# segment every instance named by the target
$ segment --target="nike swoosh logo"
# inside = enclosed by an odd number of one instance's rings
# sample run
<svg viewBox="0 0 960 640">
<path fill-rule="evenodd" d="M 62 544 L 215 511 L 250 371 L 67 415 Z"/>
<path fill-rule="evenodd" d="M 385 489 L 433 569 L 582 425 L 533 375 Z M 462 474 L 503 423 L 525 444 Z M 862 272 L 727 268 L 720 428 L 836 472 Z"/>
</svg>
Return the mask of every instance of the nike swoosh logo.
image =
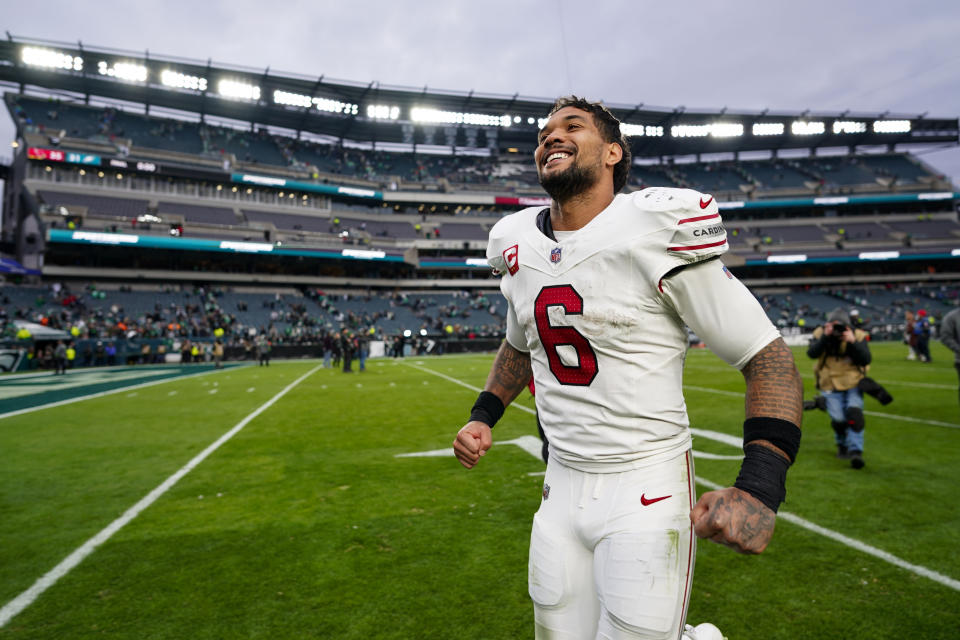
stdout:
<svg viewBox="0 0 960 640">
<path fill-rule="evenodd" d="M 713 200 L 713 196 L 711 196 L 705 199 L 702 196 L 699 203 L 701 209 L 706 209 L 710 204 Z"/>
<path fill-rule="evenodd" d="M 644 506 L 648 506 L 652 504 L 666 499 L 673 496 L 670 495 L 649 499 L 646 498 L 645 494 L 641 494 L 641 504 Z"/>
</svg>

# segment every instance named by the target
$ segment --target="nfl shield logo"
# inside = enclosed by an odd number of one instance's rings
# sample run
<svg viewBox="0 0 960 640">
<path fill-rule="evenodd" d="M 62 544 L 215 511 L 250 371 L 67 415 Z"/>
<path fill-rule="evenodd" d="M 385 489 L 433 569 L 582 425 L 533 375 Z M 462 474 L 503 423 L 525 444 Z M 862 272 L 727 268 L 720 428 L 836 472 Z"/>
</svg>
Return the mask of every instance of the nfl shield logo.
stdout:
<svg viewBox="0 0 960 640">
<path fill-rule="evenodd" d="M 552 249 L 550 254 L 550 258 L 551 262 L 555 264 L 560 262 L 561 258 L 561 254 L 562 250 L 559 246 Z"/>
</svg>

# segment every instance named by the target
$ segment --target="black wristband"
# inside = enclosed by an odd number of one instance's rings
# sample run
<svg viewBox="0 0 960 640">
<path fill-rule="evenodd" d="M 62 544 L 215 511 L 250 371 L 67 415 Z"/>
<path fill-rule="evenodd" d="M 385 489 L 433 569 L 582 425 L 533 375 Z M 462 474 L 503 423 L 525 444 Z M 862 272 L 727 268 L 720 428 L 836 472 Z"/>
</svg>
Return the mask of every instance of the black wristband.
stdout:
<svg viewBox="0 0 960 640">
<path fill-rule="evenodd" d="M 767 417 L 754 417 L 746 420 L 743 426 L 744 446 L 756 440 L 766 440 L 786 453 L 791 463 L 795 461 L 798 453 L 801 439 L 801 430 L 796 425 L 789 421 L 777 418 Z"/>
<path fill-rule="evenodd" d="M 776 513 L 780 504 L 784 501 L 786 493 L 785 484 L 786 475 L 790 462 L 777 453 L 762 445 L 755 444 L 744 446 L 745 455 L 740 471 L 734 486 L 752 495 Z"/>
<path fill-rule="evenodd" d="M 471 410 L 470 421 L 479 421 L 484 423 L 492 428 L 502 416 L 505 410 L 504 404 L 499 397 L 492 393 L 487 391 L 482 391 L 479 395 Z"/>
</svg>

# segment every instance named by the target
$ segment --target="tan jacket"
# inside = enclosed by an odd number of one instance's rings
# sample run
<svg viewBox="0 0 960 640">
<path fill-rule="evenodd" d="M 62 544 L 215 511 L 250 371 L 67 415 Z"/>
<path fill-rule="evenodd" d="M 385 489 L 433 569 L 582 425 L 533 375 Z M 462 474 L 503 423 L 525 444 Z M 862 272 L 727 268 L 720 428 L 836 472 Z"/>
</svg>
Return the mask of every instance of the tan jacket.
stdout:
<svg viewBox="0 0 960 640">
<path fill-rule="evenodd" d="M 859 329 L 854 329 L 855 341 L 852 345 L 843 341 L 840 346 L 840 355 L 830 356 L 824 350 L 820 354 L 810 356 L 819 358 L 814 366 L 817 383 L 817 388 L 824 391 L 844 391 L 857 387 L 861 379 L 865 377 L 869 361 L 869 348 L 865 340 L 869 334 Z M 819 327 L 814 330 L 813 335 L 812 345 L 823 338 L 823 328 Z M 867 360 L 862 364 L 857 364 L 864 361 L 863 355 L 865 351 Z M 808 356 L 813 350 L 812 346 L 808 351 Z"/>
</svg>

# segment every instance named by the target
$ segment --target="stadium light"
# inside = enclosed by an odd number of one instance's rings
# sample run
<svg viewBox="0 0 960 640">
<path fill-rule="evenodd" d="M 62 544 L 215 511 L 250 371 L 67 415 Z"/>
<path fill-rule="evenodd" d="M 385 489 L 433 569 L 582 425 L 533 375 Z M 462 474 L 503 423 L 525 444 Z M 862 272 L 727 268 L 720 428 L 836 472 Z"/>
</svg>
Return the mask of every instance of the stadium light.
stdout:
<svg viewBox="0 0 960 640">
<path fill-rule="evenodd" d="M 855 121 L 835 121 L 832 126 L 834 134 L 852 134 L 865 133 L 867 129 L 867 123 Z"/>
<path fill-rule="evenodd" d="M 710 136 L 719 138 L 738 137 L 743 136 L 744 130 L 744 126 L 739 123 L 713 123 L 709 125 L 710 129 Z"/>
<path fill-rule="evenodd" d="M 389 105 L 371 104 L 367 105 L 366 112 L 368 118 L 375 119 L 384 119 L 397 120 L 401 109 L 395 105 Z"/>
<path fill-rule="evenodd" d="M 641 125 L 625 123 L 621 123 L 620 128 L 622 135 L 629 137 L 661 137 L 665 133 L 662 126 Z"/>
<path fill-rule="evenodd" d="M 166 86 L 175 88 L 179 88 L 203 91 L 207 90 L 207 78 L 184 74 L 170 69 L 166 69 L 161 72 L 161 83 Z"/>
<path fill-rule="evenodd" d="M 260 99 L 261 91 L 261 87 L 236 80 L 222 79 L 217 84 L 219 95 L 225 98 L 232 99 L 255 101 Z"/>
<path fill-rule="evenodd" d="M 98 74 L 113 77 L 118 79 L 133 82 L 146 82 L 148 74 L 148 69 L 144 66 L 139 64 L 126 62 L 118 62 L 111 65 L 106 61 L 102 60 L 98 62 Z"/>
<path fill-rule="evenodd" d="M 314 97 L 311 101 L 318 111 L 350 115 L 357 115 L 359 108 L 358 104 L 344 102 L 333 99 Z"/>
<path fill-rule="evenodd" d="M 279 90 L 275 90 L 273 93 L 273 99 L 274 103 L 283 105 L 308 108 L 312 106 L 311 96 Z"/>
<path fill-rule="evenodd" d="M 752 127 L 752 132 L 754 136 L 759 136 L 782 135 L 785 130 L 785 125 L 782 123 L 755 123 Z"/>
<path fill-rule="evenodd" d="M 817 135 L 825 133 L 825 123 L 818 121 L 805 121 L 800 120 L 792 122 L 791 126 L 791 131 L 793 135 Z"/>
<path fill-rule="evenodd" d="M 319 111 L 344 114 L 349 115 L 356 115 L 358 112 L 358 105 L 344 102 L 332 99 L 317 97 L 280 90 L 273 91 L 273 100 L 275 104 L 305 108 L 310 108 L 314 107 Z"/>
<path fill-rule="evenodd" d="M 911 122 L 908 120 L 878 120 L 873 122 L 873 131 L 876 133 L 906 133 L 911 131 Z"/>
<path fill-rule="evenodd" d="M 83 59 L 82 57 L 59 51 L 40 47 L 24 47 L 21 51 L 21 60 L 28 65 L 46 68 L 80 71 L 83 69 Z"/>
<path fill-rule="evenodd" d="M 721 138 L 730 137 L 738 137 L 743 135 L 743 125 L 738 123 L 711 123 L 702 125 L 675 125 L 671 127 L 671 136 L 679 138 L 694 137 L 706 137 L 708 136 Z"/>
<path fill-rule="evenodd" d="M 410 119 L 415 122 L 455 124 L 466 124 L 484 126 L 493 126 L 510 127 L 513 119 L 508 115 L 499 116 L 486 114 L 451 112 L 422 107 L 412 107 L 410 115 Z"/>
</svg>

